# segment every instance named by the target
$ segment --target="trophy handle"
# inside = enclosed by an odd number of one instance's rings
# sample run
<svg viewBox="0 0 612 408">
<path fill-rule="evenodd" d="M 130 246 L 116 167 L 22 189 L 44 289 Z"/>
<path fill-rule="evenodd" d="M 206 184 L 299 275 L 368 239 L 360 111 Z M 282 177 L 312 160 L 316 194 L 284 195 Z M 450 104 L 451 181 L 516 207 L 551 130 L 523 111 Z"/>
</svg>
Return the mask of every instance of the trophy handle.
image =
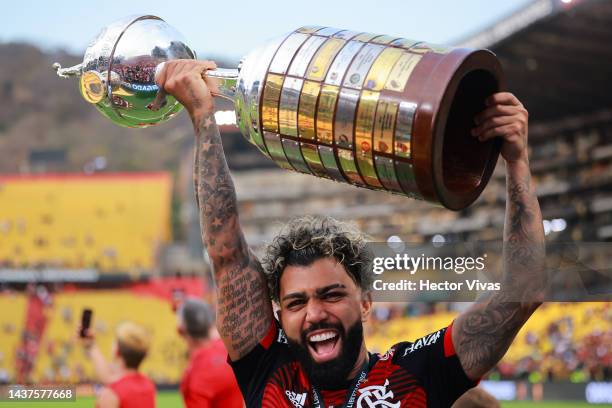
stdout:
<svg viewBox="0 0 612 408">
<path fill-rule="evenodd" d="M 209 70 L 202 74 L 202 79 L 206 76 L 215 80 L 219 92 L 212 93 L 213 96 L 227 99 L 233 102 L 236 91 L 236 86 L 239 75 L 239 69 L 218 68 L 214 70 Z M 156 111 L 162 108 L 166 103 L 166 93 L 163 89 L 159 89 L 153 102 L 146 107 L 152 111 Z M 157 66 L 155 72 L 155 78 L 163 67 L 166 62 L 163 62 Z"/>
<path fill-rule="evenodd" d="M 58 76 L 63 78 L 76 77 L 80 76 L 83 72 L 83 64 L 81 63 L 68 68 L 64 68 L 56 61 L 52 66 L 55 70 Z"/>
<path fill-rule="evenodd" d="M 217 86 L 219 93 L 214 93 L 213 95 L 225 98 L 233 102 L 235 95 L 236 91 L 236 87 L 239 75 L 239 69 L 216 68 L 218 69 L 207 71 L 203 76 L 207 76 L 216 80 Z"/>
</svg>

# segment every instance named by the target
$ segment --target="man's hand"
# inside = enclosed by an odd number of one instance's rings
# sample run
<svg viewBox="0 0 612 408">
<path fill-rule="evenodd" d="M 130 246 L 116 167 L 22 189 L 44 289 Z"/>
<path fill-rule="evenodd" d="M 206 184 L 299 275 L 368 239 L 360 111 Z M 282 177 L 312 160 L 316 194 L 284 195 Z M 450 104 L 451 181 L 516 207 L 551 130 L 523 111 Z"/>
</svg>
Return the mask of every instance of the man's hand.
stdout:
<svg viewBox="0 0 612 408">
<path fill-rule="evenodd" d="M 89 352 L 95 344 L 95 339 L 93 333 L 91 329 L 85 329 L 84 334 L 86 335 L 81 337 L 82 327 L 78 326 L 80 327 L 77 330 L 76 337 L 81 346 L 83 347 L 86 352 Z"/>
<path fill-rule="evenodd" d="M 80 337 L 81 329 L 80 325 L 76 333 L 77 340 L 83 348 L 87 356 L 91 361 L 94 367 L 94 370 L 99 381 L 104 384 L 108 384 L 116 380 L 116 376 L 111 367 L 106 361 L 101 351 L 96 344 L 94 334 L 91 328 L 85 330 L 85 337 Z"/>
<path fill-rule="evenodd" d="M 504 141 L 502 147 L 501 154 L 508 164 L 527 160 L 528 112 L 517 98 L 513 94 L 506 92 L 501 92 L 493 95 L 486 100 L 487 108 L 475 117 L 476 127 L 472 129 L 472 135 L 481 141 L 485 141 L 495 137 L 502 137 Z"/>
<path fill-rule="evenodd" d="M 546 275 L 544 266 L 545 248 L 542 218 L 529 167 L 527 144 L 528 134 L 527 111 L 513 94 L 502 92 L 493 95 L 487 99 L 487 108 L 475 117 L 477 125 L 471 133 L 483 142 L 494 137 L 501 137 L 503 141 L 501 153 L 506 162 L 506 212 L 503 242 L 504 273 L 501 283 L 502 289 L 475 303 L 457 318 L 453 325 L 452 336 L 457 355 L 468 377 L 475 380 L 480 378 L 503 357 L 519 330 L 540 304 L 546 285 Z"/>
<path fill-rule="evenodd" d="M 211 61 L 185 60 L 173 60 L 165 63 L 162 69 L 156 77 L 155 81 L 158 86 L 169 94 L 173 95 L 186 109 L 193 120 L 199 118 L 211 115 L 214 111 L 214 100 L 211 93 L 218 93 L 218 89 L 216 83 L 205 76 L 206 71 L 218 68 L 215 63 Z"/>
</svg>

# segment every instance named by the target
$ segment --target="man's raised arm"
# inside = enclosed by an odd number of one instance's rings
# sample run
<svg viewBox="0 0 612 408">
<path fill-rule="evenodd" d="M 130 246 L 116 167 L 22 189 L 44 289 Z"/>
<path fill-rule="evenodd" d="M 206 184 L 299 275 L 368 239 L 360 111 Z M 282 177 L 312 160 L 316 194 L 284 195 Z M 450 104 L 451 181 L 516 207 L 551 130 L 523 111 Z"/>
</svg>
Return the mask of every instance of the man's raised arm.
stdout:
<svg viewBox="0 0 612 408">
<path fill-rule="evenodd" d="M 219 132 L 214 120 L 214 107 L 211 92 L 217 88 L 211 80 L 202 81 L 202 73 L 215 67 L 214 63 L 205 61 L 179 60 L 166 63 L 156 80 L 159 85 L 183 104 L 189 113 L 195 129 L 196 139 L 194 174 L 196 197 L 198 203 L 203 241 L 212 264 L 217 288 L 217 327 L 232 360 L 237 360 L 250 351 L 265 335 L 272 321 L 272 308 L 261 264 L 248 247 L 239 223 L 235 190 L 224 155 Z"/>
<path fill-rule="evenodd" d="M 522 326 L 541 303 L 546 284 L 546 277 L 544 265 L 545 244 L 541 213 L 534 186 L 531 180 L 527 150 L 527 135 L 528 115 L 522 104 L 511 93 L 498 93 L 488 99 L 486 110 L 477 117 L 477 126 L 472 133 L 482 141 L 499 136 L 503 137 L 502 156 L 506 162 L 506 182 L 507 192 L 504 234 L 504 267 L 502 290 L 473 305 L 456 320 L 453 326 L 452 337 L 457 355 L 466 374 L 472 379 L 479 379 L 502 358 Z"/>
</svg>

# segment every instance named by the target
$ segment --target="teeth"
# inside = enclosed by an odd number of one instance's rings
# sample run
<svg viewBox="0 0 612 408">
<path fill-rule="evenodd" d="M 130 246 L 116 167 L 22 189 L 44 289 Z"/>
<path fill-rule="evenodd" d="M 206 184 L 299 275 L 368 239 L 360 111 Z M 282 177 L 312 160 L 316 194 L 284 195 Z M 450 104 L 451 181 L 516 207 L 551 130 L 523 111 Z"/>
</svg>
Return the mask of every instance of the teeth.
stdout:
<svg viewBox="0 0 612 408">
<path fill-rule="evenodd" d="M 311 336 L 308 341 L 315 342 L 319 342 L 331 339 L 337 336 L 337 334 L 333 332 L 329 331 L 331 332 L 326 332 Z"/>
</svg>

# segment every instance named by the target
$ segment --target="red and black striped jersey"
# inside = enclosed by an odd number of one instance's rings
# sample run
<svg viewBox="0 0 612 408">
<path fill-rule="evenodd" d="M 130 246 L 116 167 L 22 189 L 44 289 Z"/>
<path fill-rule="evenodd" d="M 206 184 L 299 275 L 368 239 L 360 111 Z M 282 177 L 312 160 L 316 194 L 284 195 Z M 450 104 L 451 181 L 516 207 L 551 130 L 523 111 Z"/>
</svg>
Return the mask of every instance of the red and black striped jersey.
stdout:
<svg viewBox="0 0 612 408">
<path fill-rule="evenodd" d="M 360 383 L 352 407 L 356 408 L 385 407 L 389 408 L 408 407 L 448 407 L 467 390 L 477 384 L 466 376 L 455 353 L 451 335 L 451 326 L 439 330 L 421 338 L 414 342 L 402 342 L 394 345 L 384 354 L 370 359 L 370 367 L 366 379 Z M 268 334 L 254 349 L 241 359 L 230 363 L 233 369 L 245 400 L 247 407 L 286 408 L 303 408 L 312 407 L 313 392 L 307 375 L 299 362 L 294 356 L 280 327 L 275 320 Z M 321 389 L 320 393 L 324 400 L 326 407 L 340 407 L 344 404 L 348 389 L 332 390 Z"/>
</svg>

